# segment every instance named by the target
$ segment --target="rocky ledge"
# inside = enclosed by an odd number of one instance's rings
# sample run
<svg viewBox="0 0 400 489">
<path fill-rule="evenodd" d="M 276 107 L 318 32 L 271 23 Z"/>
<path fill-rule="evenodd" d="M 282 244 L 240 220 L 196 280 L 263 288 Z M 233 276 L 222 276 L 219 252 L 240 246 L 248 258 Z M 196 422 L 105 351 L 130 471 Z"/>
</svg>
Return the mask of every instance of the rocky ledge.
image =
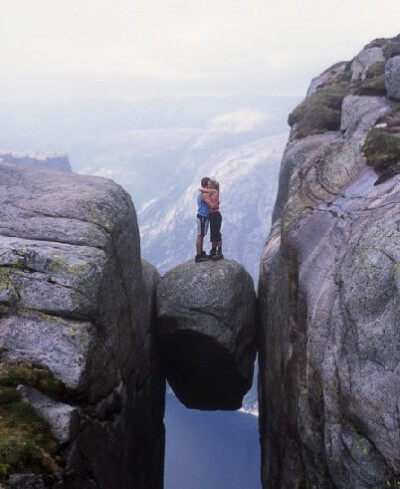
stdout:
<svg viewBox="0 0 400 489">
<path fill-rule="evenodd" d="M 243 397 L 251 386 L 256 350 L 255 294 L 252 278 L 238 263 L 228 260 L 222 260 L 217 262 L 196 263 L 189 261 L 167 272 L 162 278 L 157 289 L 157 329 L 166 365 L 167 380 L 177 396 L 187 407 L 202 409 L 237 409 L 241 407 Z"/>
<path fill-rule="evenodd" d="M 94 488 L 104 489 L 119 488 L 158 489 L 162 487 L 164 438 L 163 417 L 165 384 L 151 334 L 157 273 L 147 264 L 141 265 L 139 236 L 134 208 L 130 198 L 119 186 L 105 179 L 37 169 L 1 163 L 0 171 L 0 480 L 14 488 L 52 487 L 73 489 Z"/>
</svg>

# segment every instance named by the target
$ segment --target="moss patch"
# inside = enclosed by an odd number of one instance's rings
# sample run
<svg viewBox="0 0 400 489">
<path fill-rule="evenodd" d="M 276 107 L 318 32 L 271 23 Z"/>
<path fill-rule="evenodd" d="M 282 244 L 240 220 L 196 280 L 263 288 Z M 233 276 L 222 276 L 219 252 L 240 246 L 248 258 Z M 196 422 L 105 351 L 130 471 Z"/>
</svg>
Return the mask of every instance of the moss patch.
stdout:
<svg viewBox="0 0 400 489">
<path fill-rule="evenodd" d="M 386 61 L 387 60 L 393 57 L 400 55 L 400 40 L 396 40 L 396 38 L 391 40 L 383 47 L 383 53 L 385 57 Z"/>
<path fill-rule="evenodd" d="M 385 62 L 376 62 L 367 69 L 366 75 L 366 79 L 358 82 L 354 83 L 352 87 L 352 93 L 356 95 L 386 95 L 385 76 Z"/>
<path fill-rule="evenodd" d="M 289 116 L 288 122 L 290 126 L 297 124 L 297 137 L 302 138 L 311 135 L 321 133 L 327 131 L 334 131 L 340 129 L 341 115 L 341 107 L 344 97 L 350 93 L 349 84 L 345 82 L 340 82 L 320 89 L 307 98 L 298 106 L 294 110 Z"/>
<path fill-rule="evenodd" d="M 379 169 L 384 168 L 400 161 L 400 140 L 394 136 L 381 129 L 373 128 L 368 134 L 362 149 L 367 159 L 368 164 Z"/>
<path fill-rule="evenodd" d="M 362 149 L 364 154 L 367 159 L 367 164 L 375 168 L 379 175 L 379 177 L 375 184 L 381 183 L 392 176 L 400 172 L 400 139 L 392 135 L 381 129 L 373 128 L 368 134 Z"/>
<path fill-rule="evenodd" d="M 24 363 L 6 364 L 0 362 L 0 481 L 12 473 L 30 472 L 37 473 L 54 474 L 60 471 L 54 457 L 58 444 L 51 434 L 49 427 L 45 421 L 40 418 L 32 406 L 22 401 L 21 395 L 16 388 L 20 383 L 37 388 L 49 395 L 63 395 L 65 390 L 61 382 L 57 381 L 47 369 L 34 368 L 31 364 Z"/>
</svg>

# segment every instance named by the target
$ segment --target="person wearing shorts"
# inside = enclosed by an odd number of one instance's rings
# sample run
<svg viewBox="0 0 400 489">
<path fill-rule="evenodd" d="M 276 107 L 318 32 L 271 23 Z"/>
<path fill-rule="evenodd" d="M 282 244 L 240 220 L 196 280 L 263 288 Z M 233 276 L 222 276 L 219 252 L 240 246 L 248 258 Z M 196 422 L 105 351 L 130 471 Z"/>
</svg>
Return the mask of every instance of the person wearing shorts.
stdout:
<svg viewBox="0 0 400 489">
<path fill-rule="evenodd" d="M 213 261 L 219 260 L 224 258 L 222 251 L 222 237 L 221 232 L 222 216 L 219 210 L 219 182 L 210 178 L 207 187 L 201 186 L 200 191 L 203 197 L 208 193 L 210 202 L 209 206 L 210 212 L 210 239 L 212 246 L 209 256 Z"/>
<path fill-rule="evenodd" d="M 204 238 L 208 232 L 210 220 L 210 195 L 199 191 L 197 197 L 197 204 L 198 208 L 197 213 L 197 227 L 196 250 L 195 262 L 202 262 L 206 261 L 210 258 L 203 250 L 203 246 Z M 203 177 L 201 181 L 201 187 L 207 187 L 210 177 Z"/>
</svg>

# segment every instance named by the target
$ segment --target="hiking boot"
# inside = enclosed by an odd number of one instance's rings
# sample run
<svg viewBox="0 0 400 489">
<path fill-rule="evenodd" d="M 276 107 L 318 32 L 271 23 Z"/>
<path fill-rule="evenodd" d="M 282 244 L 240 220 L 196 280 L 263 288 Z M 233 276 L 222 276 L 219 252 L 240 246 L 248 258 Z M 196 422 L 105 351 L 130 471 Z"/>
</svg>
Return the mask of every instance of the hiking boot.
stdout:
<svg viewBox="0 0 400 489">
<path fill-rule="evenodd" d="M 204 252 L 200 254 L 195 256 L 195 261 L 196 263 L 209 261 L 209 257 L 207 256 L 205 252 Z"/>
<path fill-rule="evenodd" d="M 217 250 L 215 254 L 211 257 L 211 260 L 216 261 L 223 259 L 224 257 L 222 253 L 222 251 L 218 250 Z"/>
<path fill-rule="evenodd" d="M 214 248 L 212 248 L 207 255 L 210 259 L 214 259 L 212 258 L 214 257 L 216 253 L 216 249 Z"/>
</svg>

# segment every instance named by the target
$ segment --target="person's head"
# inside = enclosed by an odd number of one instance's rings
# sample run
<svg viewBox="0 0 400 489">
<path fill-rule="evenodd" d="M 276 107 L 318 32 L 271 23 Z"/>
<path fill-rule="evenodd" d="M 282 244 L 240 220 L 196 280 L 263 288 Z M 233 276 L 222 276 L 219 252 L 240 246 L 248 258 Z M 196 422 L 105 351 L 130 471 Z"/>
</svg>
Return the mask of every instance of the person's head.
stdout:
<svg viewBox="0 0 400 489">
<path fill-rule="evenodd" d="M 203 187 L 207 187 L 208 183 L 209 183 L 210 179 L 209 177 L 203 177 L 201 180 L 201 186 Z"/>
<path fill-rule="evenodd" d="M 213 179 L 209 179 L 208 186 L 210 188 L 215 189 L 219 191 L 219 182 L 217 180 Z"/>
</svg>

